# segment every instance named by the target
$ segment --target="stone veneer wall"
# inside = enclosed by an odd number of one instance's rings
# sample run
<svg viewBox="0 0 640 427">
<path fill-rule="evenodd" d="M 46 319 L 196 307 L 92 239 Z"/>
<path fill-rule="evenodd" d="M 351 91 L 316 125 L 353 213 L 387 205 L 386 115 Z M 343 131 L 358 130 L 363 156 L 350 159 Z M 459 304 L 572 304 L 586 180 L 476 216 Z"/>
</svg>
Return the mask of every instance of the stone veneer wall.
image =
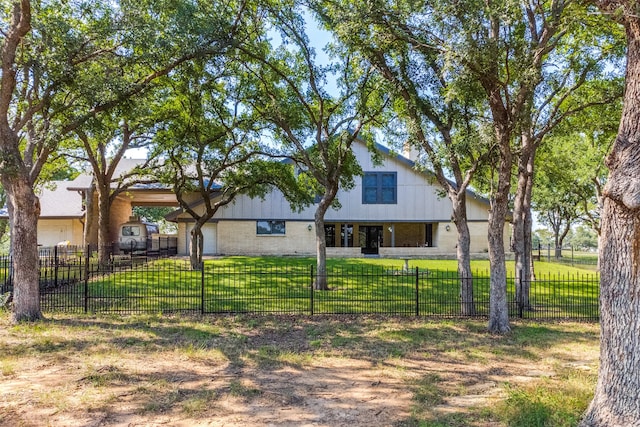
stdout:
<svg viewBox="0 0 640 427">
<path fill-rule="evenodd" d="M 238 255 L 259 256 L 263 255 L 306 256 L 315 256 L 316 247 L 315 242 L 315 235 L 313 223 L 308 221 L 286 221 L 286 235 L 258 235 L 256 231 L 256 221 L 221 221 L 217 223 L 216 237 L 217 241 L 217 255 Z M 380 257 L 403 258 L 456 257 L 457 234 L 453 223 L 434 223 L 433 233 L 434 247 L 417 246 L 395 247 L 384 246 L 380 248 Z M 485 256 L 488 252 L 487 233 L 487 222 L 473 222 L 469 224 L 471 236 L 471 253 L 481 257 Z M 327 257 L 357 257 L 362 256 L 357 240 L 357 223 L 354 234 L 355 247 L 327 247 Z M 181 223 L 179 231 L 180 251 L 184 250 L 184 243 L 185 223 Z M 505 248 L 509 254 L 509 227 L 505 227 Z M 391 224 L 385 224 L 385 243 L 390 244 L 391 239 L 386 226 Z M 421 231 L 425 224 L 417 224 L 414 231 Z M 424 238 L 424 231 L 419 238 Z M 449 232 L 445 229 L 449 224 Z M 312 230 L 307 229 L 312 225 Z"/>
<path fill-rule="evenodd" d="M 285 235 L 258 235 L 256 229 L 256 221 L 219 221 L 218 226 L 218 253 L 226 255 L 315 255 L 315 235 L 312 222 L 304 221 L 285 221 Z M 312 229 L 307 228 L 311 225 Z"/>
<path fill-rule="evenodd" d="M 132 214 L 131 200 L 127 197 L 117 197 L 111 205 L 110 218 L 110 224 L 109 228 L 111 241 L 116 243 L 118 240 L 119 228 L 121 224 L 127 222 Z M 96 215 L 97 213 L 97 205 L 96 203 Z"/>
</svg>

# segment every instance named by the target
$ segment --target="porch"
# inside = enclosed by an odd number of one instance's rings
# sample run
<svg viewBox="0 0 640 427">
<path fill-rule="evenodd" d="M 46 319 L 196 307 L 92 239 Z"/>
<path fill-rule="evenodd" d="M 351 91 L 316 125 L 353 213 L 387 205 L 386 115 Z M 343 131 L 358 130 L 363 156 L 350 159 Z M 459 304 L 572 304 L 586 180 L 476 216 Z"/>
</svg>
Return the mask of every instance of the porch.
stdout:
<svg viewBox="0 0 640 427">
<path fill-rule="evenodd" d="M 371 223 L 362 222 L 358 223 L 325 223 L 325 234 L 327 245 L 327 257 L 358 257 L 366 255 L 394 258 L 420 258 L 436 255 L 455 254 L 456 234 L 449 223 L 425 222 L 415 222 Z"/>
</svg>

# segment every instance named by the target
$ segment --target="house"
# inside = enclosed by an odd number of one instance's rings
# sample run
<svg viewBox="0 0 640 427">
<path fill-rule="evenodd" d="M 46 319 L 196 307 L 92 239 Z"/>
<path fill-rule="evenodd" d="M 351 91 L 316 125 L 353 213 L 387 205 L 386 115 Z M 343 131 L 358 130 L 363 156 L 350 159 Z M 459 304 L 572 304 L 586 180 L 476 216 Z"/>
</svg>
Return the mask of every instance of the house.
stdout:
<svg viewBox="0 0 640 427">
<path fill-rule="evenodd" d="M 454 256 L 456 252 L 457 234 L 451 219 L 451 205 L 449 200 L 441 195 L 441 189 L 431 174 L 417 170 L 413 161 L 379 146 L 383 159 L 380 164 L 374 163 L 365 144 L 357 140 L 353 149 L 365 175 L 356 178 L 354 189 L 339 192 L 337 197 L 342 207 L 338 210 L 329 209 L 325 217 L 325 233 L 327 240 L 327 257 L 356 257 L 364 255 L 403 258 L 413 257 Z M 282 193 L 275 188 L 263 199 L 240 195 L 232 203 L 221 208 L 204 227 L 204 253 L 208 255 L 315 255 L 314 205 L 299 212 L 293 211 Z M 73 245 L 85 244 L 83 236 L 87 219 L 85 214 L 86 200 L 93 177 L 89 174 L 82 174 L 72 181 L 55 181 L 38 190 L 41 203 L 41 214 L 38 224 L 38 244 L 50 246 L 67 240 Z M 115 239 L 120 224 L 127 221 L 131 215 L 133 206 L 177 206 L 177 200 L 171 190 L 155 184 L 137 184 L 118 196 L 112 205 L 110 227 L 111 236 Z M 468 190 L 467 208 L 471 240 L 471 252 L 477 256 L 488 253 L 487 237 L 489 201 Z M 166 217 L 178 225 L 178 254 L 189 254 L 190 234 L 194 221 L 187 213 L 178 210 Z M 142 160 L 123 159 L 116 176 L 131 169 Z M 197 211 L 205 209 L 196 195 L 191 195 L 192 205 Z M 94 231 L 85 243 L 96 243 L 97 237 Z M 509 241 L 508 230 L 505 226 L 505 247 Z M 97 223 L 97 207 L 94 216 L 88 220 Z M 0 216 L 6 218 L 7 214 L 5 209 Z"/>
<path fill-rule="evenodd" d="M 112 242 L 117 242 L 120 225 L 128 221 L 132 215 L 134 206 L 178 206 L 177 198 L 171 189 L 157 183 L 134 183 L 116 197 L 112 202 L 110 211 L 109 232 Z M 93 177 L 91 173 L 84 173 L 74 180 L 74 184 L 68 186 L 68 190 L 77 192 L 84 200 L 91 194 L 90 190 Z M 125 176 L 135 168 L 145 163 L 146 159 L 135 159 L 123 158 L 119 162 L 114 172 L 114 180 Z M 97 233 L 98 211 L 97 192 L 93 192 L 94 206 L 92 218 L 91 236 L 87 236 L 86 244 L 97 244 Z M 117 182 L 112 182 L 112 189 L 117 188 Z"/>
<path fill-rule="evenodd" d="M 386 147 L 378 146 L 384 158 L 381 164 L 374 164 L 365 143 L 358 142 L 352 147 L 365 175 L 356 178 L 355 187 L 348 191 L 340 191 L 337 196 L 342 208 L 338 210 L 329 210 L 325 217 L 325 232 L 327 243 L 327 257 L 356 257 L 364 255 L 375 255 L 383 257 L 412 257 L 451 256 L 456 254 L 457 234 L 451 219 L 452 209 L 449 199 L 441 196 L 441 189 L 431 174 L 416 170 L 414 162 L 403 156 L 392 154 Z M 204 254 L 236 255 L 315 255 L 314 205 L 299 212 L 293 211 L 281 192 L 275 189 L 263 199 L 240 195 L 231 203 L 221 208 L 203 228 Z M 467 204 L 472 254 L 484 254 L 488 252 L 487 238 L 489 201 L 469 191 Z M 189 253 L 190 234 L 194 221 L 187 213 L 178 210 L 165 218 L 178 223 L 178 253 L 185 255 Z M 192 204 L 193 209 L 204 211 L 201 201 L 195 200 Z M 508 243 L 508 231 L 505 226 L 505 242 Z"/>
<path fill-rule="evenodd" d="M 65 241 L 82 244 L 84 224 L 84 208 L 81 195 L 73 191 L 69 191 L 69 186 L 74 184 L 74 181 L 53 181 L 38 189 L 36 193 L 40 200 L 41 212 L 38 222 L 37 233 L 39 246 L 52 246 Z"/>
<path fill-rule="evenodd" d="M 52 181 L 36 190 L 36 195 L 40 198 L 41 213 L 38 220 L 37 237 L 39 246 L 53 246 L 61 242 L 68 242 L 72 245 L 97 244 L 97 194 L 93 194 L 95 208 L 93 217 L 86 219 L 86 204 L 93 177 L 91 173 L 83 173 L 71 181 Z M 113 240 L 116 239 L 120 224 L 127 222 L 132 214 L 133 206 L 177 206 L 178 202 L 174 194 L 171 190 L 155 184 L 136 184 L 116 197 L 111 206 L 109 230 Z M 143 162 L 141 159 L 121 159 L 114 176 L 121 176 Z M 91 221 L 93 233 L 84 240 L 84 232 L 87 221 Z M 0 219 L 8 219 L 8 212 L 3 208 L 0 212 Z"/>
</svg>

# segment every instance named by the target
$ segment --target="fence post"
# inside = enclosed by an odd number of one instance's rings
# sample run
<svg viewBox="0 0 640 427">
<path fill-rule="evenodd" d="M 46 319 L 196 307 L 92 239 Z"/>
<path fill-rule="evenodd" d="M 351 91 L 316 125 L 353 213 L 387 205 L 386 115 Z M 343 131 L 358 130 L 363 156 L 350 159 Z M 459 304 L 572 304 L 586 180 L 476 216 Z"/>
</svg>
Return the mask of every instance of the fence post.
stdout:
<svg viewBox="0 0 640 427">
<path fill-rule="evenodd" d="M 521 320 L 523 317 L 523 307 L 524 303 L 523 292 L 523 279 L 522 270 L 519 270 L 518 285 L 517 283 L 518 289 L 518 296 L 517 300 L 519 317 Z"/>
<path fill-rule="evenodd" d="M 58 288 L 58 247 L 56 244 L 54 247 L 54 288 Z"/>
<path fill-rule="evenodd" d="M 88 284 L 90 271 L 89 267 L 91 251 L 90 249 L 90 245 L 87 245 L 85 249 L 85 262 L 84 271 L 85 275 L 84 280 L 84 313 L 86 314 L 88 311 Z"/>
<path fill-rule="evenodd" d="M 310 266 L 310 315 L 314 315 L 314 267 L 312 263 Z"/>
<path fill-rule="evenodd" d="M 420 312 L 419 311 L 419 267 L 417 266 L 416 265 L 415 272 L 415 316 L 419 316 Z"/>
<path fill-rule="evenodd" d="M 13 285 L 14 272 L 13 257 L 13 251 L 11 250 L 9 254 L 9 289 L 10 287 L 12 293 L 14 292 Z"/>
<path fill-rule="evenodd" d="M 201 315 L 205 315 L 205 275 L 204 262 L 201 262 L 200 266 L 201 274 Z"/>
</svg>

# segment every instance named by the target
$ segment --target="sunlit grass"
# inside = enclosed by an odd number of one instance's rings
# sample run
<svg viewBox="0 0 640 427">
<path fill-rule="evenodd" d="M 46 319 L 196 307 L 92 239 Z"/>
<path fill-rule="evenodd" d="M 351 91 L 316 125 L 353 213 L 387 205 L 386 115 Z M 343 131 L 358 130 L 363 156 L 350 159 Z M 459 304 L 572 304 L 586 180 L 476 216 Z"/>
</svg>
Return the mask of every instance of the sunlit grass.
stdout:
<svg viewBox="0 0 640 427">
<path fill-rule="evenodd" d="M 16 373 L 16 369 L 17 361 L 11 360 L 4 360 L 0 362 L 0 374 L 5 377 L 12 376 Z"/>
<path fill-rule="evenodd" d="M 459 287 L 455 260 L 410 260 L 409 271 L 403 271 L 404 261 L 388 259 L 328 259 L 328 277 L 329 291 L 312 291 L 312 285 L 315 260 L 310 258 L 266 257 L 228 257 L 206 261 L 204 273 L 191 270 L 186 261 L 161 260 L 92 280 L 89 284 L 86 299 L 88 312 L 162 313 L 183 311 L 211 313 L 273 313 L 312 314 L 385 313 L 415 315 L 456 316 L 460 314 Z M 536 266 L 536 281 L 532 282 L 531 310 L 527 309 L 527 317 L 560 319 L 569 318 L 596 317 L 598 305 L 598 277 L 579 269 L 552 263 L 538 262 Z M 476 260 L 472 262 L 476 314 L 481 316 L 489 315 L 489 261 Z M 516 302 L 513 263 L 509 263 L 507 286 L 511 315 L 519 315 Z"/>
<path fill-rule="evenodd" d="M 566 369 L 561 375 L 528 385 L 508 385 L 504 388 L 508 397 L 499 403 L 492 412 L 507 425 L 517 427 L 546 426 L 572 427 L 577 425 L 582 414 L 592 398 L 591 386 L 596 380 L 595 373 L 590 374 L 570 369 Z"/>
<path fill-rule="evenodd" d="M 382 382 L 389 376 L 400 379 L 413 396 L 409 410 L 412 415 L 403 425 L 430 426 L 574 426 L 591 398 L 596 379 L 598 351 L 598 326 L 593 324 L 566 324 L 513 322 L 511 335 L 501 336 L 486 334 L 486 322 L 449 320 L 437 322 L 418 319 L 366 316 L 340 317 L 248 316 L 190 317 L 51 315 L 47 322 L 11 325 L 6 313 L 0 315 L 0 365 L 3 379 L 13 382 L 28 378 L 33 387 L 20 389 L 20 398 L 42 413 L 63 413 L 70 421 L 75 415 L 80 419 L 95 411 L 108 413 L 116 411 L 125 395 L 132 411 L 148 420 L 173 413 L 192 421 L 215 412 L 217 404 L 226 398 L 249 402 L 260 397 L 260 404 L 269 401 L 272 391 L 252 373 L 266 373 L 269 378 L 282 369 L 295 369 L 301 375 L 331 361 L 355 361 L 359 373 L 363 363 L 384 371 Z M 493 384 L 489 399 L 470 406 L 438 411 L 452 399 L 477 394 L 476 384 Z M 290 390 L 284 384 L 277 389 L 288 403 Z M 471 375 L 458 375 L 473 363 L 475 368 Z M 298 390 L 294 397 L 303 403 L 306 395 Z"/>
<path fill-rule="evenodd" d="M 214 402 L 217 397 L 215 391 L 211 390 L 198 390 L 191 395 L 180 404 L 182 412 L 188 416 L 193 417 L 197 417 L 211 409 L 212 402 Z"/>
</svg>

